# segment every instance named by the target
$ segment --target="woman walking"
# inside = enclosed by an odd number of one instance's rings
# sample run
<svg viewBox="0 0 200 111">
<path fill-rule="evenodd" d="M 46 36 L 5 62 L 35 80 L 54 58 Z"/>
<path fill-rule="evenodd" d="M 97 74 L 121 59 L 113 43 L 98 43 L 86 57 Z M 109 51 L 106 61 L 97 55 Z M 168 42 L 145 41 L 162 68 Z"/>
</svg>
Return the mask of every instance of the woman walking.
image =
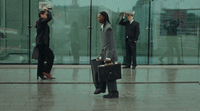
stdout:
<svg viewBox="0 0 200 111">
<path fill-rule="evenodd" d="M 39 50 L 38 64 L 37 71 L 37 80 L 39 76 L 42 79 L 47 79 L 43 76 L 45 75 L 47 78 L 51 79 L 55 79 L 50 75 L 50 71 L 51 71 L 54 60 L 54 56 L 53 51 L 49 48 L 50 36 L 49 38 L 50 31 L 50 27 L 49 29 L 48 23 L 52 18 L 51 12 L 45 7 L 44 8 L 45 11 L 41 11 L 39 14 L 39 18 L 37 22 L 36 23 L 37 32 L 36 41 L 36 48 L 40 49 Z M 43 63 L 46 61 L 46 64 Z"/>
</svg>

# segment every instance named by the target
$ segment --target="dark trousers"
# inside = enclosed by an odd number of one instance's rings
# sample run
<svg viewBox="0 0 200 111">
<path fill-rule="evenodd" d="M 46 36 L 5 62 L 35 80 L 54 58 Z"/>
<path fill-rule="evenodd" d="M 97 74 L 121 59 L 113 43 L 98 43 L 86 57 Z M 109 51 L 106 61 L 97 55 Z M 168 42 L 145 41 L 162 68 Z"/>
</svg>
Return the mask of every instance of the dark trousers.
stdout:
<svg viewBox="0 0 200 111">
<path fill-rule="evenodd" d="M 43 72 L 50 73 L 50 71 L 51 71 L 54 60 L 54 56 L 53 52 L 49 47 L 49 46 L 42 45 L 38 45 L 37 47 L 39 50 L 38 64 L 37 71 L 37 75 L 39 76 L 43 75 Z M 44 63 L 46 60 L 46 64 Z"/>
<path fill-rule="evenodd" d="M 106 90 L 106 84 L 108 88 L 108 92 L 118 92 L 117 88 L 117 84 L 115 79 L 114 81 L 110 81 L 104 82 L 101 83 L 101 88 L 102 90 Z"/>
<path fill-rule="evenodd" d="M 118 92 L 117 87 L 117 85 L 116 80 L 112 81 L 103 82 L 99 82 L 98 73 L 98 65 L 101 65 L 105 63 L 102 61 L 91 60 L 91 66 L 92 70 L 93 82 L 95 86 L 96 89 L 99 89 L 106 90 L 106 84 L 108 88 L 109 93 L 110 92 Z"/>
<path fill-rule="evenodd" d="M 136 44 L 133 40 L 133 42 L 129 42 L 128 38 L 127 40 L 126 38 L 126 65 L 129 66 L 131 65 L 131 61 L 132 62 L 132 66 L 136 67 L 137 66 L 136 57 Z"/>
<path fill-rule="evenodd" d="M 159 58 L 163 59 L 165 56 L 168 57 L 168 63 L 173 63 L 174 53 L 173 49 L 177 50 L 176 51 L 178 63 L 179 62 L 181 61 L 180 57 L 180 53 L 179 48 L 180 48 L 178 42 L 178 36 L 167 36 L 166 40 L 167 42 L 167 46 L 168 50 L 167 48 L 166 52 Z"/>
</svg>

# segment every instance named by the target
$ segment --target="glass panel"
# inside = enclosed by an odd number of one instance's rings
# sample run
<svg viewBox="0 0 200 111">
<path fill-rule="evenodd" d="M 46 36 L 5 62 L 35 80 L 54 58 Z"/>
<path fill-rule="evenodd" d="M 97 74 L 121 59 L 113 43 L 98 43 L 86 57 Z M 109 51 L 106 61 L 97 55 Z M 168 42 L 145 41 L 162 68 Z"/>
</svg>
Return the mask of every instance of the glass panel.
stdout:
<svg viewBox="0 0 200 111">
<path fill-rule="evenodd" d="M 38 17 L 39 10 L 38 9 L 39 4 L 39 0 L 31 0 L 31 8 L 30 6 L 31 10 L 30 9 L 31 13 L 31 18 L 30 18 L 32 26 L 34 26 L 36 21 L 37 21 Z M 33 50 L 36 45 L 36 43 L 35 42 L 37 33 L 36 32 L 36 28 L 32 27 L 31 30 L 31 38 L 30 42 L 31 42 L 30 46 L 31 50 L 30 48 L 31 55 L 30 53 L 31 57 L 32 58 L 32 54 Z M 34 64 L 32 63 L 36 63 L 39 61 L 32 59 L 31 59 L 31 63 Z"/>
<path fill-rule="evenodd" d="M 53 51 L 55 56 L 54 63 L 55 64 L 89 64 L 90 60 L 89 61 L 90 49 L 90 37 L 89 32 L 90 30 L 86 28 L 90 25 L 90 18 L 89 20 L 90 12 L 90 0 L 45 0 L 47 1 L 51 1 L 52 3 L 53 8 L 52 12 L 53 20 L 49 22 L 50 30 L 50 47 Z M 37 29 L 33 29 L 32 32 L 32 51 L 35 44 L 36 30 Z M 40 11 L 32 11 L 32 15 L 35 21 L 32 21 L 33 24 L 37 19 L 37 16 L 39 12 Z M 38 3 L 32 3 L 37 10 L 38 6 Z M 38 61 L 32 60 L 32 63 L 36 63 Z"/>
<path fill-rule="evenodd" d="M 154 0 L 154 2 L 152 2 L 152 17 L 151 19 L 152 23 L 151 38 L 152 42 L 151 51 L 150 64 L 199 64 L 199 28 L 200 24 L 199 19 L 200 21 L 199 15 L 200 17 L 200 6 L 198 5 L 200 2 L 199 0 L 189 0 L 191 1 L 185 0 Z"/>
<path fill-rule="evenodd" d="M 28 63 L 28 56 L 29 52 L 28 45 L 29 37 L 28 26 L 27 28 L 29 21 L 29 1 L 27 0 L 0 0 L 0 45 L 0 63 Z"/>
<path fill-rule="evenodd" d="M 148 16 L 149 18 L 148 12 L 149 14 L 148 8 L 149 6 L 148 1 L 132 0 L 100 0 L 93 0 L 93 5 L 92 12 L 93 10 L 92 17 L 92 24 L 95 28 L 96 29 L 92 29 L 92 57 L 93 59 L 98 57 L 100 53 L 102 48 L 100 30 L 101 24 L 98 23 L 97 17 L 98 13 L 102 11 L 106 11 L 107 12 L 114 31 L 115 37 L 115 43 L 117 51 L 119 62 L 125 64 L 126 49 L 125 46 L 125 27 L 120 25 L 119 26 L 119 21 L 123 16 L 123 12 L 130 11 L 134 10 L 136 12 L 135 15 L 135 20 L 140 23 L 140 33 L 141 31 L 139 38 L 137 42 L 137 63 L 140 64 L 147 64 L 148 59 L 147 55 L 148 55 L 148 30 L 145 29 L 148 25 Z"/>
<path fill-rule="evenodd" d="M 145 0 L 128 0 L 124 1 L 120 0 L 93 0 L 92 11 L 92 40 L 91 45 L 92 59 L 97 58 L 101 50 L 100 25 L 97 20 L 97 16 L 100 11 L 105 11 L 109 14 L 110 20 L 114 30 L 116 47 L 119 58 L 119 62 L 125 64 L 125 57 L 126 53 L 125 44 L 125 27 L 119 25 L 118 22 L 123 15 L 123 12 L 132 10 L 136 11 L 134 19 L 140 23 L 140 35 L 137 44 L 137 60 L 138 64 L 148 64 L 148 30 L 150 30 L 150 59 L 150 64 L 199 64 L 199 48 L 200 17 L 200 11 L 199 0 L 156 0 L 152 1 L 151 16 L 151 28 L 148 27 L 149 13 L 149 1 Z M 90 58 L 90 29 L 86 27 L 90 26 L 90 0 L 31 0 L 31 18 L 29 18 L 29 0 L 0 0 L 0 64 L 7 63 L 28 63 L 29 59 L 29 19 L 33 26 L 38 17 L 39 10 L 38 9 L 39 1 L 51 1 L 53 6 L 52 15 L 53 13 L 53 19 L 49 24 L 51 32 L 50 37 L 50 46 L 55 55 L 55 64 L 89 64 Z M 35 28 L 31 28 L 31 56 L 35 44 L 36 30 Z M 31 63 L 37 63 L 37 61 L 31 59 Z"/>
<path fill-rule="evenodd" d="M 137 58 L 138 56 L 137 60 L 138 64 L 148 64 L 148 36 L 149 15 L 149 0 L 138 0 L 134 8 L 132 9 L 136 11 L 135 15 L 136 21 L 138 21 L 140 24 L 140 34 L 137 44 Z"/>
</svg>

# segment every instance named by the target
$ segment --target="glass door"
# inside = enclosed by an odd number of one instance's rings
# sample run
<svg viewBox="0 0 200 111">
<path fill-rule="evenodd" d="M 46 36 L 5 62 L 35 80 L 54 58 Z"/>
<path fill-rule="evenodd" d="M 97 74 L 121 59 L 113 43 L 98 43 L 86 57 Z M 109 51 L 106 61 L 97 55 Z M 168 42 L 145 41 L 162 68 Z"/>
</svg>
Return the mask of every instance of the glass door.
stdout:
<svg viewBox="0 0 200 111">
<path fill-rule="evenodd" d="M 8 63 L 17 63 L 24 64 L 29 63 L 29 26 L 28 28 L 29 22 L 29 0 L 0 0 L 0 62 L 1 64 Z"/>
<path fill-rule="evenodd" d="M 55 64 L 89 64 L 90 62 L 90 27 L 89 29 L 90 23 L 90 0 L 46 0 L 46 2 L 52 2 L 53 10 L 51 10 L 53 18 L 49 23 L 50 29 L 50 47 L 53 51 L 55 56 L 54 63 Z M 35 0 L 32 3 L 31 15 L 32 21 L 31 19 L 32 24 L 34 24 L 38 17 L 37 17 L 39 12 L 38 8 L 38 4 L 40 1 L 35 2 Z M 36 29 L 32 29 L 31 38 L 31 51 L 35 45 Z M 36 63 L 37 61 L 32 59 L 31 63 Z"/>
</svg>

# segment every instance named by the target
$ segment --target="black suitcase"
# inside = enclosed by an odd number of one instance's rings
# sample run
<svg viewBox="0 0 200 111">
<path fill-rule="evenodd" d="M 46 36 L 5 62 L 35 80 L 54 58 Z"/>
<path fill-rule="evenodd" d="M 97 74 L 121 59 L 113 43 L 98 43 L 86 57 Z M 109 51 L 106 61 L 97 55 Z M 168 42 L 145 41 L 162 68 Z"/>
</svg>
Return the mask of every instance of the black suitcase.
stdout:
<svg viewBox="0 0 200 111">
<path fill-rule="evenodd" d="M 102 65 L 98 66 L 98 77 L 100 82 L 111 81 L 118 79 L 121 79 L 121 64 L 119 63 L 114 63 L 116 64 Z"/>
<path fill-rule="evenodd" d="M 104 62 L 102 61 L 96 61 L 96 59 L 92 59 L 94 60 L 91 60 L 91 66 L 92 72 L 93 82 L 96 88 L 102 87 L 99 85 L 101 85 L 98 78 L 98 66 L 104 64 Z"/>
</svg>

